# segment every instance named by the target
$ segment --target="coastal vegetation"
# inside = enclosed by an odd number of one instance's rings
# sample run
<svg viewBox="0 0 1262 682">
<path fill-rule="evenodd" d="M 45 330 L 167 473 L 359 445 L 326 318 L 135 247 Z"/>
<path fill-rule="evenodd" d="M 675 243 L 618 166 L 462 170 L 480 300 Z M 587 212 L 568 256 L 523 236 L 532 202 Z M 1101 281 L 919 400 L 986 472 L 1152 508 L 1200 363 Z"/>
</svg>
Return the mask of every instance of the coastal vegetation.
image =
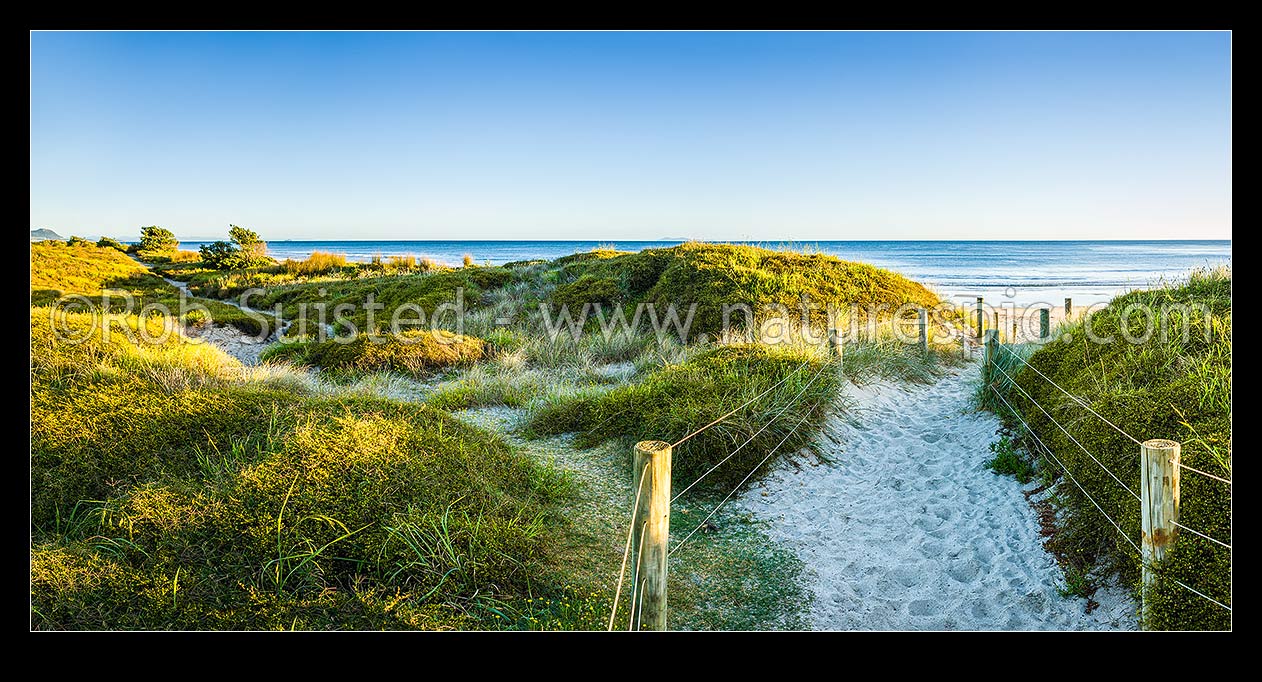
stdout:
<svg viewBox="0 0 1262 682">
<path fill-rule="evenodd" d="M 271 316 L 258 313 L 249 314 L 234 306 L 214 300 L 195 300 L 181 299 L 178 289 L 154 274 L 142 264 L 114 248 L 105 248 L 94 245 L 72 246 L 51 240 L 31 244 L 31 306 L 51 306 L 64 296 L 75 295 L 83 299 L 69 307 L 92 305 L 99 309 L 138 312 L 151 304 L 164 307 L 186 324 L 198 325 L 208 318 L 251 335 L 259 334 L 266 327 L 275 327 Z"/>
<path fill-rule="evenodd" d="M 1140 536 L 1140 506 L 1130 491 L 1140 490 L 1139 449 L 1126 433 L 1140 440 L 1163 438 L 1182 443 L 1182 463 L 1226 480 L 1231 480 L 1231 272 L 1223 268 L 1194 272 L 1184 280 L 1116 297 L 1105 308 L 1057 329 L 1050 344 L 1001 352 L 995 384 L 1018 414 L 1014 414 L 984 386 L 979 396 L 1020 434 L 1018 416 L 1035 431 L 1083 488 L 1067 483 L 1057 486 L 1053 501 L 1059 522 L 1049 545 L 1066 566 L 1067 574 L 1090 575 L 1096 583 L 1112 574 L 1137 587 L 1140 564 L 1133 545 L 1121 536 L 1111 519 L 1136 543 Z M 1151 613 L 1148 628 L 1211 630 L 1230 629 L 1230 613 L 1175 584 L 1181 582 L 1224 604 L 1231 605 L 1231 550 L 1188 532 L 1180 532 L 1172 553 L 1157 567 L 1158 582 L 1149 594 Z M 1229 544 L 1231 539 L 1231 485 L 1184 470 L 1181 480 L 1180 523 Z M 1036 442 L 1022 442 L 1045 482 L 1065 481 L 1058 465 L 1040 458 Z M 1008 460 L 996 462 L 1014 471 L 1025 469 Z M 1084 404 L 1116 426 L 1117 430 L 1083 408 Z"/>
<path fill-rule="evenodd" d="M 173 249 L 137 252 L 149 268 L 112 247 L 32 244 L 32 623 L 38 629 L 445 629 L 599 629 L 609 614 L 629 491 L 628 444 L 639 438 L 678 438 L 754 397 L 754 401 L 679 448 L 675 473 L 680 487 L 712 466 L 715 473 L 681 500 L 681 512 L 755 479 L 775 461 L 808 448 L 829 410 L 845 408 L 836 400 L 840 381 L 884 376 L 926 381 L 957 360 L 950 347 L 936 344 L 926 356 L 881 335 L 854 341 L 841 368 L 820 343 L 800 333 L 777 345 L 742 339 L 677 339 L 639 323 L 624 334 L 603 334 L 597 324 L 550 335 L 538 307 L 557 310 L 557 290 L 582 279 L 611 281 L 622 301 L 653 302 L 677 285 L 659 285 L 663 273 L 723 261 L 768 262 L 775 277 L 743 277 L 753 303 L 787 300 L 799 291 L 859 300 L 930 300 L 928 291 L 890 273 L 844 285 L 790 272 L 791 257 L 688 245 L 636 258 L 606 252 L 541 263 L 451 268 L 416 262 L 356 264 L 314 255 L 308 267 L 273 263 L 220 271 L 204 262 L 171 263 Z M 672 572 L 672 628 L 793 627 L 809 600 L 800 581 L 801 563 L 737 514 L 724 512 L 725 531 L 694 539 L 687 564 Z M 137 314 L 117 305 L 123 293 L 141 303 L 178 303 L 179 291 L 154 272 L 187 281 L 195 293 L 227 298 L 264 283 L 252 304 L 295 323 L 310 305 L 378 301 L 388 306 L 413 305 L 433 315 L 456 298 L 464 302 L 464 333 L 451 332 L 454 313 L 435 328 L 393 332 L 368 328 L 358 313 L 323 330 L 292 326 L 254 368 L 178 332 L 209 321 Z M 107 325 L 133 334 L 91 335 L 100 313 L 53 307 L 67 293 L 110 306 Z M 202 297 L 215 322 L 250 331 L 255 314 Z M 833 264 L 836 278 L 867 271 Z M 733 446 L 753 437 L 740 452 L 723 462 Z"/>
<path fill-rule="evenodd" d="M 255 232 L 232 224 L 229 231 L 230 241 L 216 241 L 199 247 L 200 262 L 207 267 L 218 270 L 234 270 L 260 266 L 274 263 L 266 254 L 266 245 Z"/>
</svg>

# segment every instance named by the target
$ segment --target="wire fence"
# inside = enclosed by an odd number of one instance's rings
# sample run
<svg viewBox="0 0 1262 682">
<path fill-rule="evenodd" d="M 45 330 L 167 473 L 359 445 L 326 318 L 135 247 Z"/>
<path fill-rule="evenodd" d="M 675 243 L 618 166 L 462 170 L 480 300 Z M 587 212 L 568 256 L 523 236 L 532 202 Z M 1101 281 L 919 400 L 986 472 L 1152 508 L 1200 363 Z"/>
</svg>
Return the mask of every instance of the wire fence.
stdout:
<svg viewBox="0 0 1262 682">
<path fill-rule="evenodd" d="M 790 407 L 827 371 L 836 371 L 835 364 L 823 362 L 792 399 L 779 409 L 774 416 L 707 470 L 669 499 L 672 503 L 730 460 L 773 424 L 781 420 Z M 668 550 L 668 557 L 687 544 L 691 538 L 704 529 L 713 517 L 741 488 L 750 478 L 778 452 L 781 446 L 792 438 L 812 414 L 807 411 L 793 426 L 722 498 L 689 533 Z M 615 624 L 626 570 L 632 549 L 635 532 L 635 521 L 639 516 L 646 471 L 637 471 L 638 484 L 618 579 L 613 606 L 608 623 L 608 629 L 612 630 Z M 813 360 L 807 359 L 772 386 L 702 427 L 693 431 L 671 444 L 671 448 L 677 447 L 697 435 L 724 422 L 760 400 L 808 366 Z M 627 628 L 632 629 L 643 606 L 643 581 L 638 580 L 632 586 L 629 610 L 632 615 Z M 636 559 L 634 575 L 638 576 L 644 546 L 642 540 Z M 640 529 L 642 539 L 645 529 L 643 525 Z"/>
<path fill-rule="evenodd" d="M 1064 461 L 1009 400 L 990 372 L 997 372 L 1102 472 L 1142 506 L 1146 503 L 1147 487 L 1137 492 L 1109 467 L 1008 372 L 991 354 L 987 353 L 985 385 L 1022 426 L 1035 454 L 1055 465 L 1135 553 L 1135 558 L 1146 572 L 1154 568 L 1146 558 L 1145 550 L 1104 507 Z M 628 565 L 633 565 L 633 576 L 641 576 L 647 520 L 639 528 L 640 543 L 635 544 L 636 520 L 640 518 L 645 480 L 650 478 L 645 466 L 636 472 L 636 491 L 608 627 L 612 631 L 616 621 Z M 669 516 L 669 506 L 731 460 L 766 430 L 783 419 L 786 413 L 823 373 L 837 367 L 835 363 L 823 362 L 798 393 L 744 441 L 729 450 L 725 456 L 663 503 Z M 666 550 L 666 559 L 688 544 L 732 498 L 798 431 L 811 415 L 808 410 L 788 431 L 719 501 L 684 537 Z M 1067 390 L 1031 364 L 1008 344 L 1000 344 L 994 336 L 988 342 L 1008 353 L 1010 357 L 1068 398 L 1070 402 L 1135 444 L 1143 446 L 1143 442 L 1097 411 L 1085 400 Z M 688 433 L 671 444 L 661 443 L 664 448 L 673 449 L 711 428 L 723 423 L 764 398 L 804 370 L 814 359 L 807 359 L 771 386 L 710 422 Z M 634 628 L 644 610 L 646 581 L 638 578 L 631 585 L 628 607 L 630 614 L 628 629 Z M 1230 613 L 1230 606 L 1168 575 L 1169 582 Z M 1231 480 L 1181 463 L 1177 455 L 1168 462 L 1178 468 L 1230 486 Z M 1231 544 L 1174 520 L 1173 526 L 1231 551 Z M 634 546 L 640 548 L 633 563 L 630 556 Z"/>
<path fill-rule="evenodd" d="M 1027 421 L 1019 410 L 1015 408 L 1000 389 L 997 381 L 987 380 L 986 385 L 1021 425 L 1039 451 L 1040 456 L 1056 465 L 1101 515 L 1135 551 L 1137 560 L 1146 571 L 1156 568 L 1145 562 L 1143 549 L 1087 490 L 1044 439 Z M 1085 446 L 998 362 L 991 362 L 986 369 L 996 371 L 1076 446 L 1084 452 L 1094 464 L 1142 505 L 1146 501 Z M 1021 365 L 1068 397 L 1071 403 L 1080 407 L 1137 445 L 1143 445 L 1142 441 L 1099 413 L 1080 397 L 1069 392 L 1044 374 L 1008 345 L 995 343 L 999 348 L 1005 351 Z M 1171 525 L 1231 551 L 1231 544 L 1214 538 L 1207 534 L 1174 520 Z M 1231 607 L 1171 577 L 1170 582 L 1230 613 Z M 1230 486 L 1231 481 L 1183 464 L 1171 458 L 1169 463 Z"/>
</svg>

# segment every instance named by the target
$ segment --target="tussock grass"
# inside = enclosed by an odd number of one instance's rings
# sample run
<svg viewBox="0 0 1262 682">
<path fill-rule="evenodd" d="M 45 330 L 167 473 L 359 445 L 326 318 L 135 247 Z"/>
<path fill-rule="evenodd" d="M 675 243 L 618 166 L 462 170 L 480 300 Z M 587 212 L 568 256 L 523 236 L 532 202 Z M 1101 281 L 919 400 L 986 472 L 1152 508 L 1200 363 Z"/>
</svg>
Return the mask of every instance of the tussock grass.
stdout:
<svg viewBox="0 0 1262 682">
<path fill-rule="evenodd" d="M 326 274 L 337 271 L 347 267 L 347 261 L 344 255 L 340 254 L 325 253 L 316 251 L 303 261 L 298 261 L 287 259 L 281 263 L 281 267 L 290 275 L 309 276 Z"/>
<path fill-rule="evenodd" d="M 38 629 L 366 629 L 530 627 L 539 622 L 540 604 L 599 604 L 592 587 L 566 584 L 548 556 L 566 525 L 556 506 L 568 493 L 564 477 L 523 457 L 504 441 L 429 406 L 394 403 L 352 392 L 325 397 L 274 385 L 295 379 L 291 370 L 274 366 L 231 372 L 237 362 L 211 347 L 192 345 L 176 335 L 163 344 L 89 341 L 75 346 L 52 342 L 52 325 L 42 309 L 32 309 L 32 626 Z M 575 627 L 592 606 L 564 611 L 547 622 L 554 627 Z M 177 369 L 194 380 L 175 385 L 146 368 Z M 68 325 L 87 325 L 88 315 L 71 316 Z M 133 317 L 123 323 L 148 324 Z"/>
<path fill-rule="evenodd" d="M 836 400 L 840 377 L 835 367 L 820 355 L 798 349 L 752 345 L 718 347 L 702 351 L 681 363 L 665 366 L 633 384 L 546 401 L 534 409 L 526 426 L 528 435 L 541 436 L 576 431 L 576 445 L 588 447 L 615 438 L 629 443 L 652 439 L 673 442 L 779 383 L 778 387 L 728 419 L 692 438 L 673 455 L 674 483 L 682 489 L 752 436 L 752 443 L 704 480 L 698 491 L 731 490 L 780 440 L 788 438 L 778 451 L 784 457 L 809 444 Z M 764 472 L 774 458 L 758 468 Z M 775 418 L 783 409 L 785 418 Z"/>
<path fill-rule="evenodd" d="M 481 339 L 453 334 L 445 331 L 409 330 L 398 334 L 374 338 L 365 333 L 345 342 L 335 339 L 320 341 L 301 341 L 277 344 L 265 350 L 261 357 L 265 360 L 281 360 L 329 369 L 353 369 L 370 372 L 387 370 L 420 376 L 441 368 L 471 364 L 483 357 L 485 345 Z"/>
<path fill-rule="evenodd" d="M 1086 319 L 1061 326 L 1053 338 L 1071 337 L 1072 341 L 1055 340 L 1028 355 L 1031 365 L 1137 439 L 1165 438 L 1182 442 L 1182 460 L 1190 466 L 1231 479 L 1231 277 L 1229 269 L 1194 271 L 1186 280 L 1118 297 Z M 1231 600 L 1231 552 L 1189 533 L 1181 533 L 1172 552 L 1159 568 L 1159 581 L 1151 600 L 1155 612 L 1149 627 L 1164 629 L 1229 629 L 1230 614 L 1173 584 L 1177 579 L 1229 605 Z M 1055 500 L 1064 523 L 1052 546 L 1076 567 L 1116 573 L 1134 586 L 1140 577 L 1134 551 L 1073 484 L 1061 485 Z M 1005 361 L 1003 368 L 1079 442 L 1133 490 L 1139 491 L 1139 447 L 1086 411 L 1030 369 L 1022 369 L 1015 360 Z M 1137 543 L 1140 536 L 1140 505 L 1025 397 L 1005 383 L 998 388 L 1110 516 Z M 1226 485 L 1186 471 L 1182 477 L 1180 522 L 1228 543 L 1231 539 L 1230 491 Z M 1142 343 L 1127 343 L 1124 332 L 1136 339 L 1143 337 L 1144 314 L 1124 314 L 1134 304 L 1156 311 L 1158 333 Z M 1089 342 L 1084 326 L 1089 324 L 1098 338 L 1113 337 L 1113 343 Z M 1209 315 L 1188 314 L 1188 304 L 1204 305 Z M 1045 476 L 1056 478 L 1059 471 L 1054 464 L 1043 466 Z M 997 411 L 1015 428 L 1018 422 L 1004 408 Z"/>
</svg>

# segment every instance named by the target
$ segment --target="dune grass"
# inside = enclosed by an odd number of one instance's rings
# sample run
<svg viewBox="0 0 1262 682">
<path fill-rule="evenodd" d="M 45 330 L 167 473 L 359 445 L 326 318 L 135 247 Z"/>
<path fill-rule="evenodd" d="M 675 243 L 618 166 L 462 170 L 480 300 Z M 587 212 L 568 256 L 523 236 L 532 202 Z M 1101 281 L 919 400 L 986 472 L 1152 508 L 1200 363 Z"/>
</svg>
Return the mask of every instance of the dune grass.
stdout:
<svg viewBox="0 0 1262 682">
<path fill-rule="evenodd" d="M 262 356 L 263 360 L 281 360 L 328 369 L 353 369 L 365 372 L 393 371 L 416 376 L 422 376 L 439 369 L 455 366 L 472 364 L 483 357 L 485 344 L 479 339 L 443 331 L 409 330 L 396 335 L 390 335 L 374 339 L 367 334 L 359 335 L 349 340 L 299 341 L 274 345 L 265 350 Z"/>
<path fill-rule="evenodd" d="M 348 263 L 344 255 L 320 252 L 315 251 L 306 260 L 298 261 L 287 259 L 280 264 L 284 271 L 291 275 L 306 276 L 321 275 L 339 271 L 347 267 Z"/>
<path fill-rule="evenodd" d="M 927 381 L 952 360 L 936 350 L 926 358 L 883 337 L 849 345 L 843 374 L 819 344 L 682 343 L 642 327 L 628 334 L 544 337 L 541 323 L 526 315 L 590 285 L 598 290 L 612 280 L 619 301 L 651 302 L 678 293 L 711 308 L 733 296 L 758 304 L 823 294 L 818 302 L 930 300 L 930 294 L 891 274 L 811 256 L 687 244 L 637 258 L 607 249 L 543 263 L 449 269 L 417 261 L 301 267 L 270 266 L 228 273 L 208 271 L 195 262 L 154 268 L 202 293 L 229 298 L 254 285 L 266 290 L 253 307 L 279 305 L 288 319 L 305 306 L 363 303 L 370 294 L 388 307 L 416 303 L 429 314 L 461 293 L 468 311 L 466 335 L 440 347 L 426 343 L 302 341 L 274 346 L 262 367 L 246 368 L 209 346 L 189 344 L 176 335 L 160 343 L 93 342 L 72 346 L 54 343 L 47 307 L 32 307 L 32 574 L 33 626 L 40 629 L 294 628 L 298 629 L 601 628 L 608 613 L 614 562 L 589 563 L 615 551 L 616 534 L 576 537 L 573 480 L 501 437 L 449 416 L 447 410 L 494 405 L 522 408 L 530 445 L 568 441 L 543 437 L 575 431 L 579 445 L 625 453 L 633 439 L 677 439 L 770 388 L 761 399 L 680 446 L 674 458 L 678 490 L 752 436 L 753 440 L 689 495 L 692 502 L 728 491 L 773 450 L 786 457 L 811 443 L 844 380 L 888 377 Z M 779 621 L 777 612 L 798 611 L 805 593 L 787 577 L 801 567 L 747 530 L 698 541 L 694 565 L 675 572 L 682 622 L 749 628 Z M 77 289 L 98 294 L 110 283 L 135 279 L 149 296 L 171 296 L 175 290 L 128 259 L 99 262 L 75 282 L 78 263 L 32 257 L 48 290 L 67 288 L 63 268 Z M 621 519 L 623 503 L 580 498 Z M 122 316 L 114 323 L 137 328 L 158 323 Z M 98 259 L 96 247 L 76 247 L 77 259 Z M 409 379 L 437 375 L 443 380 L 433 387 Z M 748 572 L 719 579 L 703 570 Z M 325 367 L 329 373 L 306 373 L 293 365 Z M 88 325 L 86 316 L 69 315 L 68 325 Z M 578 463 L 595 450 L 567 453 Z"/>
<path fill-rule="evenodd" d="M 615 438 L 629 444 L 641 440 L 675 441 L 767 391 L 761 398 L 683 444 L 673 456 L 672 472 L 675 486 L 682 489 L 733 451 L 735 447 L 752 438 L 749 444 L 703 481 L 700 491 L 731 490 L 779 442 L 778 452 L 786 456 L 809 444 L 838 396 L 839 376 L 834 365 L 820 354 L 796 348 L 780 348 L 750 345 L 719 347 L 702 351 L 681 363 L 667 366 L 645 376 L 642 380 L 607 391 L 581 393 L 546 402 L 532 411 L 526 433 L 536 437 L 576 431 L 578 447 L 588 447 Z M 761 472 L 776 460 L 772 459 L 757 468 Z"/>
<path fill-rule="evenodd" d="M 180 291 L 123 253 L 113 248 L 91 245 L 71 247 L 55 242 L 39 242 L 31 244 L 31 306 L 52 306 L 64 295 L 83 295 L 99 310 L 139 312 L 147 304 L 160 304 L 189 324 L 205 322 L 206 313 L 191 306 L 181 310 Z M 233 326 L 248 334 L 258 334 L 265 324 L 270 328 L 274 328 L 271 316 L 247 313 L 233 306 L 211 301 L 196 301 L 197 305 L 204 306 L 216 323 Z"/>
<path fill-rule="evenodd" d="M 1194 271 L 1185 281 L 1120 296 L 1086 319 L 1061 326 L 1052 337 L 1059 339 L 1042 347 L 1019 350 L 1033 367 L 1137 439 L 1165 438 L 1182 442 L 1182 462 L 1227 479 L 1231 478 L 1231 270 Z M 1138 446 L 1074 402 L 1014 357 L 1006 357 L 1001 367 L 1015 380 L 1016 388 L 999 373 L 997 387 L 1103 509 L 1137 544 L 1140 536 L 1139 504 L 1022 393 L 1027 393 L 1130 489 L 1139 491 Z M 1226 604 L 1231 604 L 1231 552 L 1189 533 L 1180 533 L 1174 549 L 1158 569 L 1159 581 L 1151 598 L 1154 615 L 1147 625 L 1155 629 L 1229 629 L 1231 614 L 1172 583 L 1176 579 Z M 1116 574 L 1133 586 L 1138 583 L 1139 565 L 1134 551 L 1075 485 L 1060 485 L 1055 500 L 1063 524 L 1052 545 L 1080 573 Z M 1182 476 L 1180 522 L 1225 542 L 1231 543 L 1230 490 L 1225 484 L 1185 471 Z M 1142 342 L 1145 313 L 1125 313 L 1132 305 L 1155 311 L 1157 333 Z M 1060 473 L 1056 465 L 1044 462 L 1041 470 L 1050 480 Z M 1089 324 L 1097 338 L 1113 338 L 1110 344 L 1089 341 L 1085 326 Z M 1001 406 L 996 410 L 1016 430 L 1018 421 Z M 1203 305 L 1208 315 L 1189 314 L 1189 305 Z"/>
<path fill-rule="evenodd" d="M 722 329 L 724 305 L 748 304 L 758 320 L 766 309 L 782 305 L 797 315 L 803 299 L 819 307 L 809 313 L 809 320 L 819 329 L 827 329 L 826 308 L 829 304 L 841 310 L 857 305 L 882 308 L 891 312 L 904 303 L 929 307 L 939 304 L 939 298 L 925 287 L 895 273 L 865 264 L 845 261 L 832 256 L 779 251 L 750 246 L 698 243 L 693 242 L 670 248 L 650 249 L 634 253 L 601 251 L 560 259 L 554 263 L 561 266 L 561 280 L 550 302 L 577 311 L 585 304 L 613 305 L 652 302 L 663 312 L 673 303 L 682 313 L 692 304 L 697 304 L 693 333 L 718 334 Z"/>
<path fill-rule="evenodd" d="M 570 485 L 556 471 L 523 457 L 500 438 L 465 424 L 430 406 L 396 403 L 362 395 L 312 396 L 252 375 L 218 350 L 173 337 L 164 344 L 103 343 L 95 337 L 77 346 L 53 342 L 48 317 L 32 309 L 32 626 L 37 629 L 350 629 L 587 627 L 603 596 L 556 573 L 549 552 L 567 526 L 557 510 Z M 169 373 L 142 369 L 175 369 L 200 380 L 171 383 Z M 87 327 L 87 315 L 70 315 L 68 324 Z"/>
</svg>

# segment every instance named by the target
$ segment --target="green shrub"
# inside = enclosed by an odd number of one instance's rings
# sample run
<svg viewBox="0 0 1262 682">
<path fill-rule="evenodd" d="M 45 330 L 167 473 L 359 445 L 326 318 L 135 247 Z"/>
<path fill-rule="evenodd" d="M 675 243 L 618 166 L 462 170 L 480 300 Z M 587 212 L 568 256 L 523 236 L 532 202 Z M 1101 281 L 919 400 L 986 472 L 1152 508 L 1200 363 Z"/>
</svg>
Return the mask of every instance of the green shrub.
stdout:
<svg viewBox="0 0 1262 682">
<path fill-rule="evenodd" d="M 207 267 L 220 270 L 230 270 L 243 269 L 268 265 L 273 262 L 266 255 L 266 244 L 252 231 L 232 224 L 229 229 L 231 242 L 218 241 L 199 247 L 200 259 Z"/>
<path fill-rule="evenodd" d="M 1017 449 L 1011 436 L 1003 435 L 999 441 L 990 444 L 990 451 L 995 454 L 985 465 L 997 474 L 1004 475 L 1010 475 L 1017 479 L 1019 483 L 1026 484 L 1033 479 L 1035 472 L 1032 464 Z"/>
<path fill-rule="evenodd" d="M 95 245 L 102 248 L 112 248 L 124 253 L 128 252 L 129 247 L 115 239 L 106 236 L 102 236 Z"/>
<path fill-rule="evenodd" d="M 1142 440 L 1161 438 L 1182 442 L 1182 462 L 1230 480 L 1231 470 L 1231 278 L 1229 270 L 1195 271 L 1186 281 L 1118 297 L 1086 319 L 1058 328 L 1052 341 L 1028 357 L 1030 365 L 1130 435 Z M 1094 416 L 1030 368 L 1019 371 L 1010 364 L 1004 368 L 1015 379 L 1016 387 L 1000 375 L 998 388 L 1109 517 L 1116 521 L 1134 544 L 1140 541 L 1140 507 L 1137 500 L 1101 468 L 1102 464 L 1133 491 L 1139 491 L 1138 445 Z M 1147 626 L 1160 629 L 1230 629 L 1231 614 L 1174 584 L 1176 579 L 1230 606 L 1231 598 L 1231 551 L 1188 533 L 1182 533 L 1158 570 L 1158 582 L 1150 596 L 1153 615 Z M 1057 496 L 1065 521 L 1052 546 L 1078 566 L 1097 566 L 1137 586 L 1140 562 L 1131 543 L 1122 538 L 1077 486 L 1064 482 Z M 1230 486 L 1186 471 L 1181 482 L 1180 523 L 1228 543 L 1231 539 Z M 1141 338 L 1144 324 L 1143 315 L 1124 315 L 1131 304 L 1144 305 L 1157 312 L 1158 333 L 1144 343 L 1125 342 L 1123 332 Z M 1113 338 L 1111 343 L 1089 342 L 1084 326 L 1089 324 L 1097 338 Z M 1209 315 L 1188 315 L 1186 305 L 1203 304 Z M 1021 424 L 1004 409 L 999 410 L 1012 428 Z M 1052 422 L 1054 417 L 1077 442 Z M 1051 415 L 1037 408 L 1026 393 Z M 1060 469 L 1050 461 L 1043 468 Z M 1180 332 L 1187 323 L 1188 338 Z"/>
<path fill-rule="evenodd" d="M 585 304 L 600 305 L 654 303 L 660 318 L 673 303 L 682 321 L 690 305 L 697 304 L 690 335 L 713 334 L 722 331 L 724 305 L 746 304 L 760 321 L 776 306 L 784 306 L 797 318 L 804 297 L 816 307 L 808 317 L 817 330 L 827 328 L 827 306 L 844 311 L 853 305 L 880 309 L 886 317 L 902 304 L 932 307 L 939 303 L 938 297 L 926 288 L 895 273 L 866 264 L 844 261 L 828 255 L 776 251 L 750 246 L 701 243 L 687 243 L 680 246 L 629 253 L 610 251 L 591 252 L 557 259 L 552 265 L 561 269 L 563 279 L 549 300 L 557 310 L 563 304 L 576 316 Z M 742 324 L 743 315 L 733 311 L 731 321 Z M 587 324 L 596 326 L 594 314 Z"/>
<path fill-rule="evenodd" d="M 157 226 L 147 226 L 141 228 L 141 238 L 138 245 L 138 251 L 159 254 L 176 250 L 179 243 L 171 231 Z"/>
<path fill-rule="evenodd" d="M 470 364 L 482 358 L 485 351 L 485 343 L 480 339 L 455 334 L 441 330 L 410 330 L 394 335 L 376 337 L 366 334 L 359 335 L 348 341 L 333 339 L 321 341 L 302 341 L 269 347 L 262 356 L 264 360 L 282 360 L 329 369 L 352 369 L 369 372 L 387 370 L 416 375 L 422 375 L 442 368 Z"/>
</svg>

